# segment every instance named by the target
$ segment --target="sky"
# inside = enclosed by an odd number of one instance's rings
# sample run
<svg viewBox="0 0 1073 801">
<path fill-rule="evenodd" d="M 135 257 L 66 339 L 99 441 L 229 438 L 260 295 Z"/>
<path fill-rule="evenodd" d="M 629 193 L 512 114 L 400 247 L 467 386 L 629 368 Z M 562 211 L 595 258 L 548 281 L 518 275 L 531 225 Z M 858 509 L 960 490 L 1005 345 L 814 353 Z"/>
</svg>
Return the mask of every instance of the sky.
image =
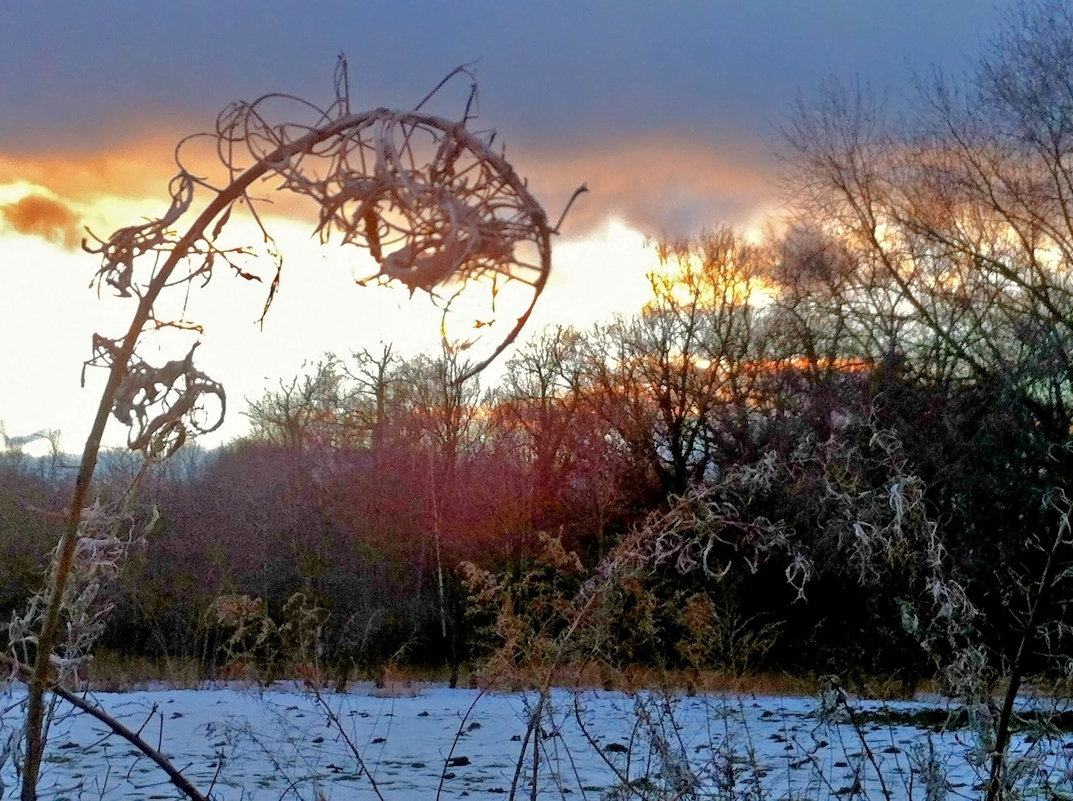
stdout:
<svg viewBox="0 0 1073 801">
<path fill-rule="evenodd" d="M 690 237 L 724 224 L 755 232 L 780 213 L 779 134 L 800 98 L 807 102 L 827 76 L 866 81 L 897 108 L 932 67 L 954 74 L 969 68 L 1013 0 L 664 0 L 389 2 L 366 0 L 150 3 L 12 0 L 0 8 L 0 419 L 9 437 L 57 428 L 64 450 L 79 450 L 97 404 L 104 371 L 83 371 L 95 330 L 112 337 L 124 331 L 131 305 L 88 288 L 100 262 L 78 246 L 87 229 L 102 235 L 165 211 L 175 143 L 186 134 L 209 129 L 228 102 L 278 91 L 329 104 L 336 54 L 345 53 L 350 64 L 352 108 L 410 108 L 456 66 L 469 63 L 479 82 L 479 129 L 494 128 L 515 168 L 554 220 L 577 185 L 588 184 L 555 242 L 552 278 L 529 327 L 565 322 L 583 327 L 641 306 L 656 259 L 651 238 Z M 288 266 L 276 303 L 262 326 L 263 287 L 220 274 L 191 304 L 204 330 L 198 364 L 228 389 L 228 419 L 205 443 L 217 445 L 245 431 L 244 398 L 255 398 L 329 351 L 340 354 L 394 340 L 407 353 L 439 344 L 439 316 L 427 301 L 398 290 L 355 285 L 364 269 L 351 250 L 317 243 L 307 222 L 282 208 L 269 221 Z M 464 91 L 448 88 L 436 112 L 457 117 Z M 168 360 L 183 356 L 165 341 L 145 358 Z M 119 445 L 126 432 L 113 421 L 105 441 Z"/>
</svg>

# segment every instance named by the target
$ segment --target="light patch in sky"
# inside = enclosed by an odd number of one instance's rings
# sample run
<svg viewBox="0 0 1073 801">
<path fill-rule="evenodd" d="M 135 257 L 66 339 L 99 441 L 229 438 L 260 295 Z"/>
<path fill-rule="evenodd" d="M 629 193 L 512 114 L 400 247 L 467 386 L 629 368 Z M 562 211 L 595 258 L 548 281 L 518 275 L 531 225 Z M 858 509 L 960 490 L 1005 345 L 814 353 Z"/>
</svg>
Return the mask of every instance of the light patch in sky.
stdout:
<svg viewBox="0 0 1073 801">
<path fill-rule="evenodd" d="M 613 217 L 583 238 L 557 241 L 553 251 L 553 271 L 547 287 L 537 306 L 529 334 L 546 325 L 565 324 L 584 329 L 619 314 L 629 314 L 637 311 L 651 298 L 651 285 L 647 274 L 660 269 L 658 255 L 645 236 L 619 219 Z"/>
<path fill-rule="evenodd" d="M 200 325 L 204 331 L 147 335 L 142 341 L 141 358 L 155 364 L 182 358 L 198 339 L 197 368 L 224 385 L 229 402 L 225 424 L 201 443 L 212 447 L 246 432 L 245 403 L 291 379 L 329 351 L 341 356 L 392 341 L 400 354 L 436 353 L 441 346 L 442 312 L 423 291 L 411 296 L 399 286 L 358 286 L 355 280 L 376 273 L 376 264 L 359 248 L 317 242 L 310 224 L 290 218 L 267 218 L 267 223 L 285 260 L 278 294 L 262 325 L 258 323 L 274 267 L 266 262 L 255 263 L 265 282 L 244 281 L 222 266 L 208 285 L 173 290 L 159 305 L 161 319 L 173 314 Z M 88 433 L 104 384 L 105 370 L 88 369 L 85 388 L 79 386 L 83 363 L 90 357 L 93 332 L 112 337 L 123 335 L 135 310 L 135 300 L 115 298 L 106 287 L 99 299 L 89 285 L 100 264 L 95 256 L 37 237 L 0 229 L 0 282 L 4 312 L 0 319 L 0 339 L 9 345 L 0 352 L 0 419 L 11 437 L 46 429 L 61 429 L 61 447 L 76 451 Z M 617 313 L 630 313 L 640 308 L 651 292 L 645 275 L 659 265 L 654 249 L 645 246 L 645 236 L 619 220 L 609 220 L 583 238 L 554 241 L 552 276 L 521 339 L 552 323 L 586 328 Z M 498 306 L 496 325 L 476 327 L 471 311 L 449 315 L 450 333 L 479 339 L 471 350 L 474 361 L 488 354 L 514 323 L 517 313 Z M 106 197 L 86 208 L 101 234 L 164 209 L 165 203 Z M 257 241 L 258 232 L 240 219 L 231 221 L 235 241 Z M 127 433 L 112 419 L 105 434 L 106 445 L 123 445 Z M 487 287 L 467 288 L 480 303 L 487 299 Z M 488 386 L 509 354 L 502 355 L 484 382 Z M 35 189 L 27 183 L 19 189 L 23 197 Z"/>
</svg>

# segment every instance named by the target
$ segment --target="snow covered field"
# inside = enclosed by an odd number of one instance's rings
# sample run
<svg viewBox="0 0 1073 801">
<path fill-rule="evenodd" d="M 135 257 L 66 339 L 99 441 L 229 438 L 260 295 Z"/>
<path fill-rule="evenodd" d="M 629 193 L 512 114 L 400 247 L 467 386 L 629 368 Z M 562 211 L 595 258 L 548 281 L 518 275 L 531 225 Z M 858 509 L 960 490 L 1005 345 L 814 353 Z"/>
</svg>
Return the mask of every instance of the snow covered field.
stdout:
<svg viewBox="0 0 1073 801">
<path fill-rule="evenodd" d="M 974 769 L 975 737 L 964 729 L 938 735 L 906 722 L 824 723 L 817 718 L 817 700 L 742 696 L 664 697 L 596 691 L 555 691 L 542 711 L 537 735 L 526 744 L 528 725 L 537 694 L 480 694 L 474 690 L 424 687 L 412 697 L 378 697 L 366 686 L 346 694 L 324 693 L 322 702 L 300 689 L 215 689 L 147 691 L 99 695 L 101 704 L 169 756 L 199 788 L 216 799 L 372 799 L 494 798 L 509 795 L 521 757 L 518 798 L 530 798 L 535 748 L 538 797 L 580 799 L 628 798 L 921 798 L 944 787 L 952 798 L 979 796 L 985 768 Z M 179 794 L 154 764 L 85 714 L 60 711 L 51 733 L 41 788 L 42 799 L 177 798 Z M 1025 780 L 1054 796 L 1073 791 L 1073 736 L 1020 737 L 1015 750 Z M 3 706 L 5 737 L 18 722 L 17 698 L 8 693 Z M 9 759 L 3 769 L 4 798 L 17 796 L 16 778 Z M 920 702 L 889 705 L 895 713 L 934 708 Z M 857 702 L 853 707 L 863 713 L 880 705 Z"/>
</svg>

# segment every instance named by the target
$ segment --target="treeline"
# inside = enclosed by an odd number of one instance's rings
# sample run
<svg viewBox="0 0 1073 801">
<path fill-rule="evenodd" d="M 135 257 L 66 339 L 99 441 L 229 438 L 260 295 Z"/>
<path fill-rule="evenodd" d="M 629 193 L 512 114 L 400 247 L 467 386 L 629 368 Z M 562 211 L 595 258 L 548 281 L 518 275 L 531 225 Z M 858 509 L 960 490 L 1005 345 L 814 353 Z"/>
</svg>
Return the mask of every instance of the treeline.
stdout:
<svg viewBox="0 0 1073 801">
<path fill-rule="evenodd" d="M 923 675 L 995 671 L 1013 662 L 1033 672 L 1058 671 L 1069 646 L 1066 621 L 1073 370 L 1073 90 L 1067 62 L 1047 55 L 1073 41 L 1073 16 L 1049 4 L 1010 28 L 972 77 L 954 89 L 940 79 L 922 89 L 915 114 L 893 124 L 859 87 L 830 85 L 816 104 L 802 108 L 786 137 L 787 174 L 797 214 L 784 230 L 755 245 L 727 229 L 659 247 L 663 269 L 652 275 L 652 299 L 640 313 L 585 330 L 547 328 L 518 347 L 495 381 L 467 375 L 464 348 L 403 361 L 390 347 L 325 359 L 248 406 L 252 435 L 202 459 L 161 466 L 144 484 L 138 503 L 163 513 L 115 593 L 103 644 L 123 653 L 197 658 L 214 670 L 239 650 L 267 664 L 288 658 L 287 643 L 300 642 L 310 658 L 345 669 L 373 669 L 387 662 L 454 666 L 493 653 L 519 664 L 540 655 L 617 665 L 899 676 L 910 683 Z M 32 587 L 54 534 L 40 513 L 56 488 L 8 465 L 0 491 L 3 608 L 13 609 Z M 601 580 L 600 616 L 565 613 Z M 125 468 L 120 459 L 105 472 L 105 487 L 120 488 Z M 575 635 L 572 648 L 534 649 L 564 633 Z"/>
<path fill-rule="evenodd" d="M 742 671 L 895 673 L 911 680 L 932 670 L 929 655 L 903 627 L 900 606 L 921 579 L 892 562 L 864 567 L 847 556 L 871 523 L 860 499 L 870 492 L 888 503 L 894 469 L 919 480 L 950 559 L 964 563 L 1000 640 L 1021 564 L 1032 559 L 1025 533 L 1050 525 L 1042 497 L 1063 474 L 1068 423 L 1040 419 L 1065 413 L 1038 390 L 1057 378 L 1037 359 L 980 376 L 951 359 L 942 370 L 940 343 L 920 340 L 925 329 L 917 314 L 900 315 L 899 328 L 884 330 L 864 293 L 886 289 L 860 284 L 842 244 L 803 230 L 761 248 L 725 230 L 665 252 L 666 270 L 652 277 L 653 299 L 641 314 L 585 331 L 546 329 L 518 348 L 495 387 L 459 378 L 468 367 L 461 354 L 401 360 L 389 349 L 326 359 L 248 406 L 252 435 L 212 454 L 193 451 L 156 467 L 142 483 L 139 505 L 162 513 L 117 586 L 102 645 L 124 654 L 199 658 L 210 672 L 223 666 L 236 628 L 275 622 L 266 642 L 244 633 L 265 668 L 288 661 L 279 633 L 288 601 L 300 592 L 327 613 L 317 634 L 315 659 L 344 669 L 375 670 L 389 660 L 436 667 L 489 653 L 500 638 L 473 610 L 456 568 L 465 561 L 503 577 L 533 576 L 550 534 L 590 573 L 627 537 L 699 487 L 720 517 L 704 553 L 707 569 L 685 573 L 676 563 L 653 563 L 623 591 L 616 626 L 598 652 L 610 662 Z M 25 468 L 5 475 L 4 605 L 9 611 L 25 598 L 54 535 L 35 509 L 57 508 L 64 489 L 39 464 L 36 482 Z M 118 494 L 141 465 L 114 453 L 102 468 L 104 486 Z M 791 561 L 807 551 L 811 577 L 803 597 L 786 576 Z M 220 597 L 254 601 L 243 621 L 220 619 Z M 773 521 L 795 542 L 793 549 L 772 549 Z M 528 608 L 538 628 L 554 617 L 547 602 Z M 761 477 L 745 491 L 739 481 L 749 470 Z M 578 589 L 582 577 L 564 574 L 565 587 Z"/>
</svg>

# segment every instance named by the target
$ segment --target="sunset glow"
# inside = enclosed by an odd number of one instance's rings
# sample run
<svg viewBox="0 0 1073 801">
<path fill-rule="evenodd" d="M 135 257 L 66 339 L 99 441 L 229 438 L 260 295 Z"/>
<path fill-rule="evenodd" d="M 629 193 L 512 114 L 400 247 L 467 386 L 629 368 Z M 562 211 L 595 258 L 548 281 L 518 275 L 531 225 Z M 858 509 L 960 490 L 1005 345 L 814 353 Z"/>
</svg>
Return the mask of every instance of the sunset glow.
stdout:
<svg viewBox="0 0 1073 801">
<path fill-rule="evenodd" d="M 204 328 L 198 355 L 204 370 L 226 386 L 230 408 L 226 423 L 207 443 L 225 441 L 244 432 L 243 397 L 255 398 L 329 352 L 342 355 L 389 340 L 403 353 L 436 352 L 440 346 L 443 311 L 421 291 L 411 298 L 405 287 L 355 284 L 376 273 L 376 263 L 364 252 L 332 242 L 320 246 L 308 220 L 274 216 L 266 222 L 285 260 L 280 290 L 262 327 L 258 325 L 270 274 L 262 275 L 262 282 L 242 281 L 222 268 L 209 285 L 169 300 L 171 312 Z M 100 236 L 164 207 L 163 201 L 110 193 L 107 186 L 96 197 L 85 191 L 73 201 L 40 184 L 20 180 L 0 185 L 0 261 L 6 298 L 17 298 L 0 321 L 0 337 L 19 346 L 0 351 L 0 372 L 8 386 L 32 386 L 34 391 L 5 393 L 0 418 L 11 437 L 48 429 L 60 429 L 63 443 L 74 443 L 83 437 L 95 408 L 98 376 L 90 369 L 85 389 L 79 386 L 82 364 L 90 355 L 90 337 L 95 331 L 114 336 L 124 330 L 133 309 L 106 289 L 99 294 L 89 287 L 99 260 L 76 246 L 88 227 Z M 651 294 L 646 274 L 659 265 L 656 255 L 641 233 L 612 218 L 579 239 L 565 237 L 556 243 L 554 272 L 531 326 L 565 323 L 584 328 L 613 315 L 637 312 Z M 445 329 L 452 340 L 475 338 L 474 359 L 514 321 L 502 313 L 492 326 L 486 291 L 466 291 L 475 305 L 471 312 L 453 308 Z M 155 336 L 145 350 L 146 358 L 173 359 L 183 347 L 175 337 Z M 257 244 L 261 234 L 248 218 L 231 223 L 231 241 Z M 118 425 L 109 429 L 108 442 L 120 445 L 124 433 Z M 41 441 L 27 451 L 47 447 Z"/>
<path fill-rule="evenodd" d="M 557 322 L 585 328 L 616 314 L 633 314 L 651 297 L 647 275 L 661 266 L 647 239 L 693 237 L 719 225 L 732 224 L 756 240 L 779 207 L 771 137 L 803 81 L 832 68 L 796 51 L 803 14 L 809 19 L 808 53 L 866 54 L 878 76 L 904 73 L 904 51 L 879 60 L 877 41 L 901 34 L 870 27 L 851 43 L 812 20 L 835 12 L 821 7 L 779 16 L 715 5 L 702 12 L 642 10 L 600 16 L 574 12 L 554 25 L 541 8 L 518 8 L 518 20 L 428 8 L 421 11 L 422 25 L 454 31 L 414 49 L 406 12 L 318 8 L 286 23 L 303 31 L 266 47 L 251 30 L 248 40 L 236 41 L 231 29 L 278 25 L 280 20 L 252 19 L 232 7 L 208 20 L 173 8 L 125 20 L 115 29 L 141 31 L 115 42 L 103 16 L 72 5 L 63 32 L 43 23 L 28 8 L 7 19 L 0 59 L 16 59 L 26 43 L 35 42 L 33 59 L 6 69 L 26 79 L 5 96 L 0 131 L 0 332 L 7 346 L 0 355 L 0 418 L 11 435 L 58 427 L 68 448 L 80 442 L 97 399 L 94 370 L 78 385 L 94 331 L 118 336 L 130 316 L 130 305 L 88 288 L 99 264 L 79 247 L 87 229 L 100 236 L 164 212 L 177 142 L 191 132 L 213 130 L 217 113 L 232 100 L 278 91 L 320 102 L 331 96 L 330 69 L 337 51 L 350 51 L 355 108 L 405 107 L 421 98 L 450 65 L 469 63 L 479 54 L 480 103 L 473 107 L 475 131 L 491 132 L 554 220 L 578 184 L 589 185 L 554 239 L 554 270 L 523 338 Z M 272 267 L 253 259 L 248 266 L 263 282 L 241 280 L 221 269 L 209 286 L 170 301 L 169 311 L 204 327 L 199 359 L 229 389 L 229 417 L 216 442 L 242 432 L 244 399 L 300 371 L 305 361 L 390 340 L 403 352 L 434 351 L 441 343 L 441 311 L 420 291 L 411 299 L 405 288 L 354 285 L 377 270 L 371 260 L 350 248 L 317 244 L 303 206 L 275 192 L 266 220 L 286 260 L 279 293 L 262 327 L 258 326 Z M 935 9 L 905 28 L 928 57 L 946 57 L 954 29 L 969 42 L 982 21 Z M 480 337 L 473 354 L 514 323 L 506 303 L 490 314 L 486 298 L 474 295 L 475 305 L 452 315 L 448 335 L 457 341 Z M 757 61 L 744 33 L 757 25 L 795 57 L 790 81 L 773 79 L 767 56 Z M 215 157 L 208 139 L 183 146 L 182 159 L 198 175 L 212 174 Z M 434 100 L 434 113 L 456 115 L 468 92 L 465 81 Z M 262 246 L 259 230 L 237 218 L 230 225 L 233 242 Z M 556 39 L 562 59 L 524 43 L 535 29 Z M 375 37 L 353 38 L 384 14 Z M 173 357 L 165 347 L 150 344 L 145 356 Z"/>
</svg>

